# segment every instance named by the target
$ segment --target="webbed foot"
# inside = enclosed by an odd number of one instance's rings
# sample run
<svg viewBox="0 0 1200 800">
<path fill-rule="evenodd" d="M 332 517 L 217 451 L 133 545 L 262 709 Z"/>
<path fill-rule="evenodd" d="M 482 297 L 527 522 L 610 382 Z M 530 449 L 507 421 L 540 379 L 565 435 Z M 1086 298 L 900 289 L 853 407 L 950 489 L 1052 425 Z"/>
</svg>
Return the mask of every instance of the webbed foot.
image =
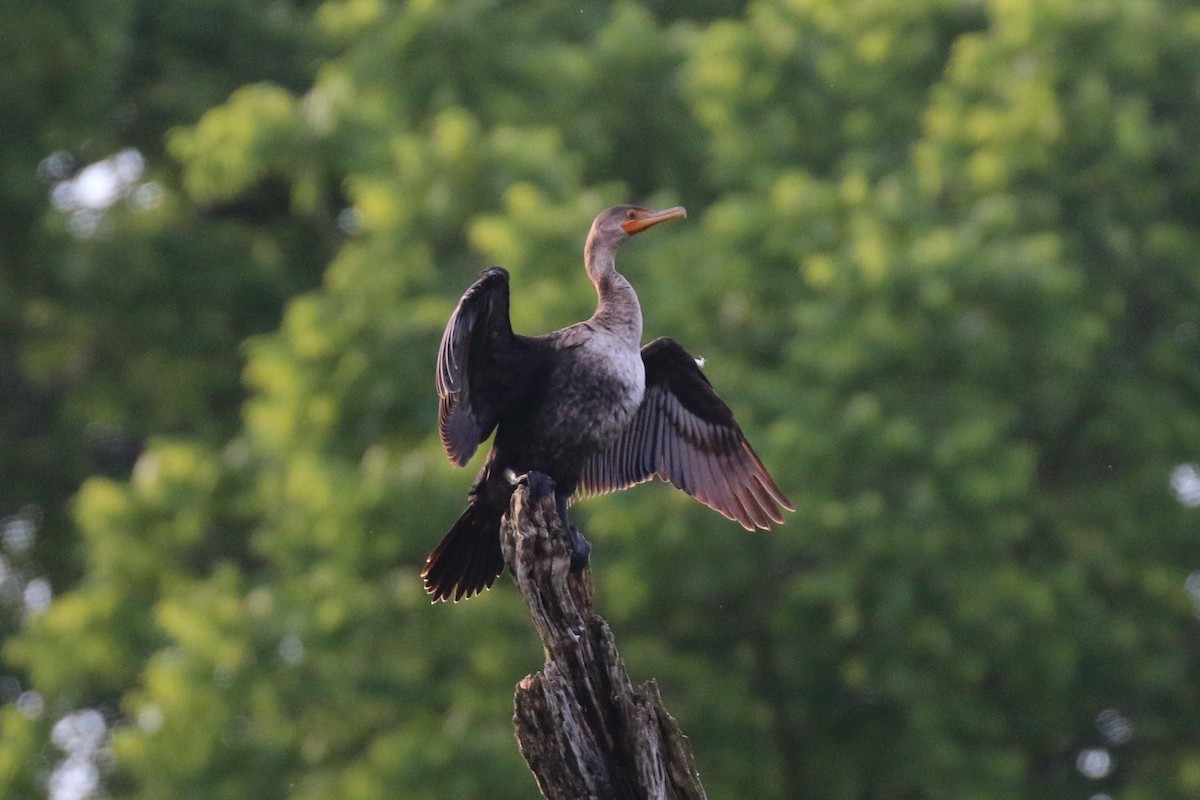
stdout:
<svg viewBox="0 0 1200 800">
<path fill-rule="evenodd" d="M 568 549 L 571 554 L 571 571 L 577 573 L 583 570 L 589 564 L 591 546 L 575 526 L 570 525 L 567 516 L 567 510 L 570 496 L 566 494 L 557 494 L 556 499 L 557 508 L 565 532 Z"/>
<path fill-rule="evenodd" d="M 567 542 L 571 555 L 570 567 L 572 572 L 577 573 L 582 571 L 589 563 L 591 550 L 591 546 L 575 526 L 566 526 L 567 534 Z"/>
<path fill-rule="evenodd" d="M 512 485 L 528 485 L 531 499 L 538 500 L 555 492 L 555 485 L 551 478 L 544 473 L 533 471 L 517 475 L 510 468 L 506 473 L 506 477 Z M 560 516 L 562 512 L 561 503 L 559 505 Z"/>
</svg>

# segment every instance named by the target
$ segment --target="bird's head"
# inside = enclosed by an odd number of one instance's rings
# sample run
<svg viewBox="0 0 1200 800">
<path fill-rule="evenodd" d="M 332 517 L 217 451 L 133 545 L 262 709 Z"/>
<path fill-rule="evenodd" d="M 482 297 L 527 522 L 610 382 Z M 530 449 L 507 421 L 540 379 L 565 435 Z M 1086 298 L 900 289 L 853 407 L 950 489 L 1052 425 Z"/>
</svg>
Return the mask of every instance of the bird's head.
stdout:
<svg viewBox="0 0 1200 800">
<path fill-rule="evenodd" d="M 686 210 L 680 205 L 661 211 L 653 211 L 636 205 L 619 205 L 608 209 L 598 215 L 594 221 L 588 238 L 590 246 L 600 245 L 609 251 L 613 250 L 630 237 L 662 222 L 678 218 L 686 217 Z"/>
</svg>

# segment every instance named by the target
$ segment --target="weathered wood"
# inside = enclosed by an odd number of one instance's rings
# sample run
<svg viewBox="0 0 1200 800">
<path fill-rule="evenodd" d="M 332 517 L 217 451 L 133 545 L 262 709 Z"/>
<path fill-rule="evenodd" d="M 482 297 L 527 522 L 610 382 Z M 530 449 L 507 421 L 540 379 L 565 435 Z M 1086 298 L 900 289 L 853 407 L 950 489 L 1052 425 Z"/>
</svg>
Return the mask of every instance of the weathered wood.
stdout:
<svg viewBox="0 0 1200 800">
<path fill-rule="evenodd" d="M 516 688 L 514 722 L 521 751 L 535 776 L 543 795 L 551 800 L 700 800 L 706 797 L 687 742 L 673 718 L 665 711 L 657 685 L 651 680 L 635 688 L 631 684 L 608 624 L 592 610 L 590 570 L 572 575 L 563 527 L 557 514 L 551 481 L 541 474 L 531 473 L 517 488 L 501 531 L 502 547 L 545 646 L 546 662 L 542 671 L 524 678 Z"/>
</svg>

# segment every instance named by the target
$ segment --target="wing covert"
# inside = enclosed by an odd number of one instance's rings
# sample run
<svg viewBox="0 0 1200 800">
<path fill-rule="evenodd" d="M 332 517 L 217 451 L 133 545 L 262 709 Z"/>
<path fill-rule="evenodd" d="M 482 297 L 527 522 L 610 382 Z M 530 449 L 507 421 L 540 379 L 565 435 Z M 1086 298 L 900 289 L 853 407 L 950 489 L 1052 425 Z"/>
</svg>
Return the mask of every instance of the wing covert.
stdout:
<svg viewBox="0 0 1200 800">
<path fill-rule="evenodd" d="M 770 528 L 772 524 L 783 523 L 782 510 L 794 510 L 746 439 L 728 406 L 721 400 L 692 357 L 674 340 L 662 337 L 641 348 L 646 371 L 646 394 L 631 424 L 612 447 L 588 460 L 580 478 L 579 495 L 590 495 L 619 490 L 658 476 L 749 530 Z"/>
</svg>

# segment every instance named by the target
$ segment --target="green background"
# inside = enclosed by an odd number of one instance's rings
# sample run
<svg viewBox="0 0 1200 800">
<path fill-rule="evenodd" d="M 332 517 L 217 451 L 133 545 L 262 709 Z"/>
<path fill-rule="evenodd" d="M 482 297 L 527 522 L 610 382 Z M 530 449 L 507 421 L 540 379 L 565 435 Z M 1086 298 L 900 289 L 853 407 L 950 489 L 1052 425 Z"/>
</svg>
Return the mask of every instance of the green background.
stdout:
<svg viewBox="0 0 1200 800">
<path fill-rule="evenodd" d="M 657 677 L 713 798 L 1200 798 L 1200 334 L 1200 5 L 1168 0 L 776 0 L 663 3 L 329 0 L 76 0 L 0 7 L 0 741 L 0 796 L 182 799 L 529 798 L 537 793 L 511 733 L 512 686 L 543 660 L 523 605 L 506 577 L 482 599 L 430 607 L 418 576 L 425 556 L 457 516 L 473 473 L 451 467 L 436 437 L 433 361 L 442 326 L 462 290 L 490 263 L 512 271 L 514 327 L 540 333 L 588 316 L 595 298 L 581 267 L 582 240 L 595 213 L 616 202 L 687 206 L 690 218 L 639 237 L 618 261 L 644 302 L 647 338 L 671 334 L 697 356 L 798 511 L 773 534 L 749 534 L 667 486 L 646 486 L 579 505 L 577 516 L 592 543 L 597 596 L 635 680 Z M 87 193 L 101 163 L 110 196 Z"/>
</svg>

